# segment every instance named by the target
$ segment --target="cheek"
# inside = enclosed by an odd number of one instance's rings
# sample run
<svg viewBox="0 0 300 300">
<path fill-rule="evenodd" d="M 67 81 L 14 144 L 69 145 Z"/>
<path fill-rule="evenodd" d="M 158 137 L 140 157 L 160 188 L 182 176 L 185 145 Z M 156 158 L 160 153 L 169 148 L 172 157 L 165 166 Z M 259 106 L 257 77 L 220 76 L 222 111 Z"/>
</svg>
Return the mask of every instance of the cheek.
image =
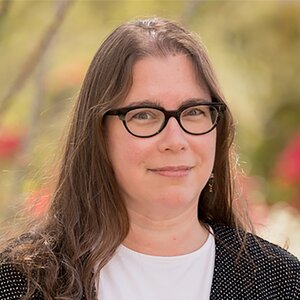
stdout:
<svg viewBox="0 0 300 300">
<path fill-rule="evenodd" d="M 136 190 L 145 177 L 146 171 L 146 162 L 147 156 L 144 150 L 137 146 L 136 143 L 131 143 L 127 141 L 123 140 L 119 140 L 119 141 L 111 145 L 110 159 L 111 161 L 115 177 L 120 189 L 120 191 L 126 195 L 131 193 Z"/>
<path fill-rule="evenodd" d="M 108 154 L 113 167 L 115 173 L 125 172 L 131 172 L 133 168 L 142 164 L 145 160 L 147 155 L 146 154 L 147 143 L 141 143 L 141 141 L 127 133 L 123 127 L 121 122 L 116 124 L 115 122 L 110 122 L 112 123 L 108 123 L 107 130 L 107 144 Z"/>
<path fill-rule="evenodd" d="M 210 166 L 211 170 L 211 172 L 214 166 L 216 150 L 216 131 L 215 129 L 212 133 L 212 136 L 211 134 L 209 144 L 210 146 L 208 152 L 210 162 Z"/>
<path fill-rule="evenodd" d="M 215 157 L 216 147 L 216 130 L 215 130 L 208 135 L 208 154 L 210 158 L 214 161 Z"/>
<path fill-rule="evenodd" d="M 216 130 L 214 130 L 209 138 L 210 139 L 209 142 L 210 148 L 209 150 L 211 154 L 211 156 L 215 157 L 216 145 Z"/>
<path fill-rule="evenodd" d="M 206 135 L 201 136 L 197 142 L 193 143 L 193 147 L 194 151 L 193 151 L 198 157 L 201 161 L 201 163 L 207 163 L 212 166 L 213 166 L 215 157 L 216 145 L 216 132 L 214 131 Z"/>
<path fill-rule="evenodd" d="M 122 167 L 126 166 L 129 168 L 133 168 L 138 165 L 140 165 L 143 161 L 143 154 L 141 150 L 131 144 L 127 142 L 123 143 L 121 141 L 117 144 L 115 144 L 110 156 L 114 167 L 122 166 Z"/>
</svg>

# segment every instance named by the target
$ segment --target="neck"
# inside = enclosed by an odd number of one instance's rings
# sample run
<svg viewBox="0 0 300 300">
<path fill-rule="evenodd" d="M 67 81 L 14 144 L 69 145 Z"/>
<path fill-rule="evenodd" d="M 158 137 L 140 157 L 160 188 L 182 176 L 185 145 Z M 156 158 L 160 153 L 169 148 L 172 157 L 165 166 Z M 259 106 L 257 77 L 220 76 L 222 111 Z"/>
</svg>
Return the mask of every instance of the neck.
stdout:
<svg viewBox="0 0 300 300">
<path fill-rule="evenodd" d="M 130 221 L 130 231 L 123 243 L 126 247 L 138 252 L 150 255 L 163 256 L 175 256 L 190 253 L 200 248 L 206 242 L 208 235 L 208 231 L 203 225 L 199 223 L 195 209 L 191 209 L 173 217 L 157 219 L 150 216 L 146 216 L 138 212 L 130 210 L 128 210 Z"/>
</svg>

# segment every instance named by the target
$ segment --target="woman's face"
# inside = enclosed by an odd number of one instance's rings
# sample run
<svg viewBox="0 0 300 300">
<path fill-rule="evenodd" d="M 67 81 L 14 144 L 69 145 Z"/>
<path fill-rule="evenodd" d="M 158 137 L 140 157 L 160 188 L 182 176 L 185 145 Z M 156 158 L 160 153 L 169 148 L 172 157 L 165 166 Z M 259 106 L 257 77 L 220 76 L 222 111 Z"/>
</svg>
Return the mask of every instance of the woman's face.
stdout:
<svg viewBox="0 0 300 300">
<path fill-rule="evenodd" d="M 216 139 L 216 129 L 204 135 L 191 135 L 182 130 L 175 118 L 169 119 L 167 126 L 158 135 L 147 138 L 141 138 L 133 136 L 127 131 L 117 116 L 108 116 L 107 121 L 107 145 L 110 158 L 117 181 L 123 198 L 128 209 L 152 218 L 159 218 L 173 217 L 192 207 L 197 207 L 199 195 L 210 177 L 214 163 Z M 211 101 L 210 95 L 206 86 L 197 79 L 190 59 L 183 55 L 170 55 L 166 57 L 148 57 L 138 61 L 133 67 L 133 83 L 128 95 L 120 107 L 125 107 L 147 101 L 159 105 L 168 110 L 176 110 L 185 102 L 192 99 L 200 99 L 204 101 Z"/>
</svg>

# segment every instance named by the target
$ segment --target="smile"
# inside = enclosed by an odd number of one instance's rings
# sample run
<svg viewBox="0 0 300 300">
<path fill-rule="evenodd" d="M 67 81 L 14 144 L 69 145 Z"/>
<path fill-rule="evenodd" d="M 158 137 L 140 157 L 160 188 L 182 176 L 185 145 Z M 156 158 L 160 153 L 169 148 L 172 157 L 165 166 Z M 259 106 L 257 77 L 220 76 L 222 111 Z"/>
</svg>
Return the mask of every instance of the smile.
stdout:
<svg viewBox="0 0 300 300">
<path fill-rule="evenodd" d="M 185 166 L 168 166 L 166 167 L 151 169 L 148 170 L 156 174 L 167 177 L 183 177 L 187 176 L 190 172 L 192 168 L 193 167 Z"/>
</svg>

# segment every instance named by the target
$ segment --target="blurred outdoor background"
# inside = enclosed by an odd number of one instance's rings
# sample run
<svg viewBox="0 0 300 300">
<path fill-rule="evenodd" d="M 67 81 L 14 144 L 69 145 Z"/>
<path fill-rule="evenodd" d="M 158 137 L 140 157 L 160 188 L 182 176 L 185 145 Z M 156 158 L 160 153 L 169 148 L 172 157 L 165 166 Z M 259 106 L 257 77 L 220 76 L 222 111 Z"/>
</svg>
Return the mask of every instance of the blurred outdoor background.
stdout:
<svg viewBox="0 0 300 300">
<path fill-rule="evenodd" d="M 238 177 L 239 196 L 247 199 L 251 217 L 260 235 L 282 246 L 289 246 L 289 250 L 300 258 L 300 22 L 300 1 L 192 1 L 124 0 L 120 1 L 82 0 L 67 1 L 57 0 L 0 0 L 0 195 L 0 221 L 13 223 L 20 210 L 38 200 L 34 213 L 41 213 L 50 193 L 49 183 L 62 147 L 62 137 L 66 129 L 70 112 L 90 61 L 103 40 L 117 25 L 132 18 L 157 15 L 177 20 L 199 34 L 206 45 L 228 102 L 233 112 L 237 125 L 236 148 L 239 155 L 239 166 L 245 171 Z"/>
</svg>

